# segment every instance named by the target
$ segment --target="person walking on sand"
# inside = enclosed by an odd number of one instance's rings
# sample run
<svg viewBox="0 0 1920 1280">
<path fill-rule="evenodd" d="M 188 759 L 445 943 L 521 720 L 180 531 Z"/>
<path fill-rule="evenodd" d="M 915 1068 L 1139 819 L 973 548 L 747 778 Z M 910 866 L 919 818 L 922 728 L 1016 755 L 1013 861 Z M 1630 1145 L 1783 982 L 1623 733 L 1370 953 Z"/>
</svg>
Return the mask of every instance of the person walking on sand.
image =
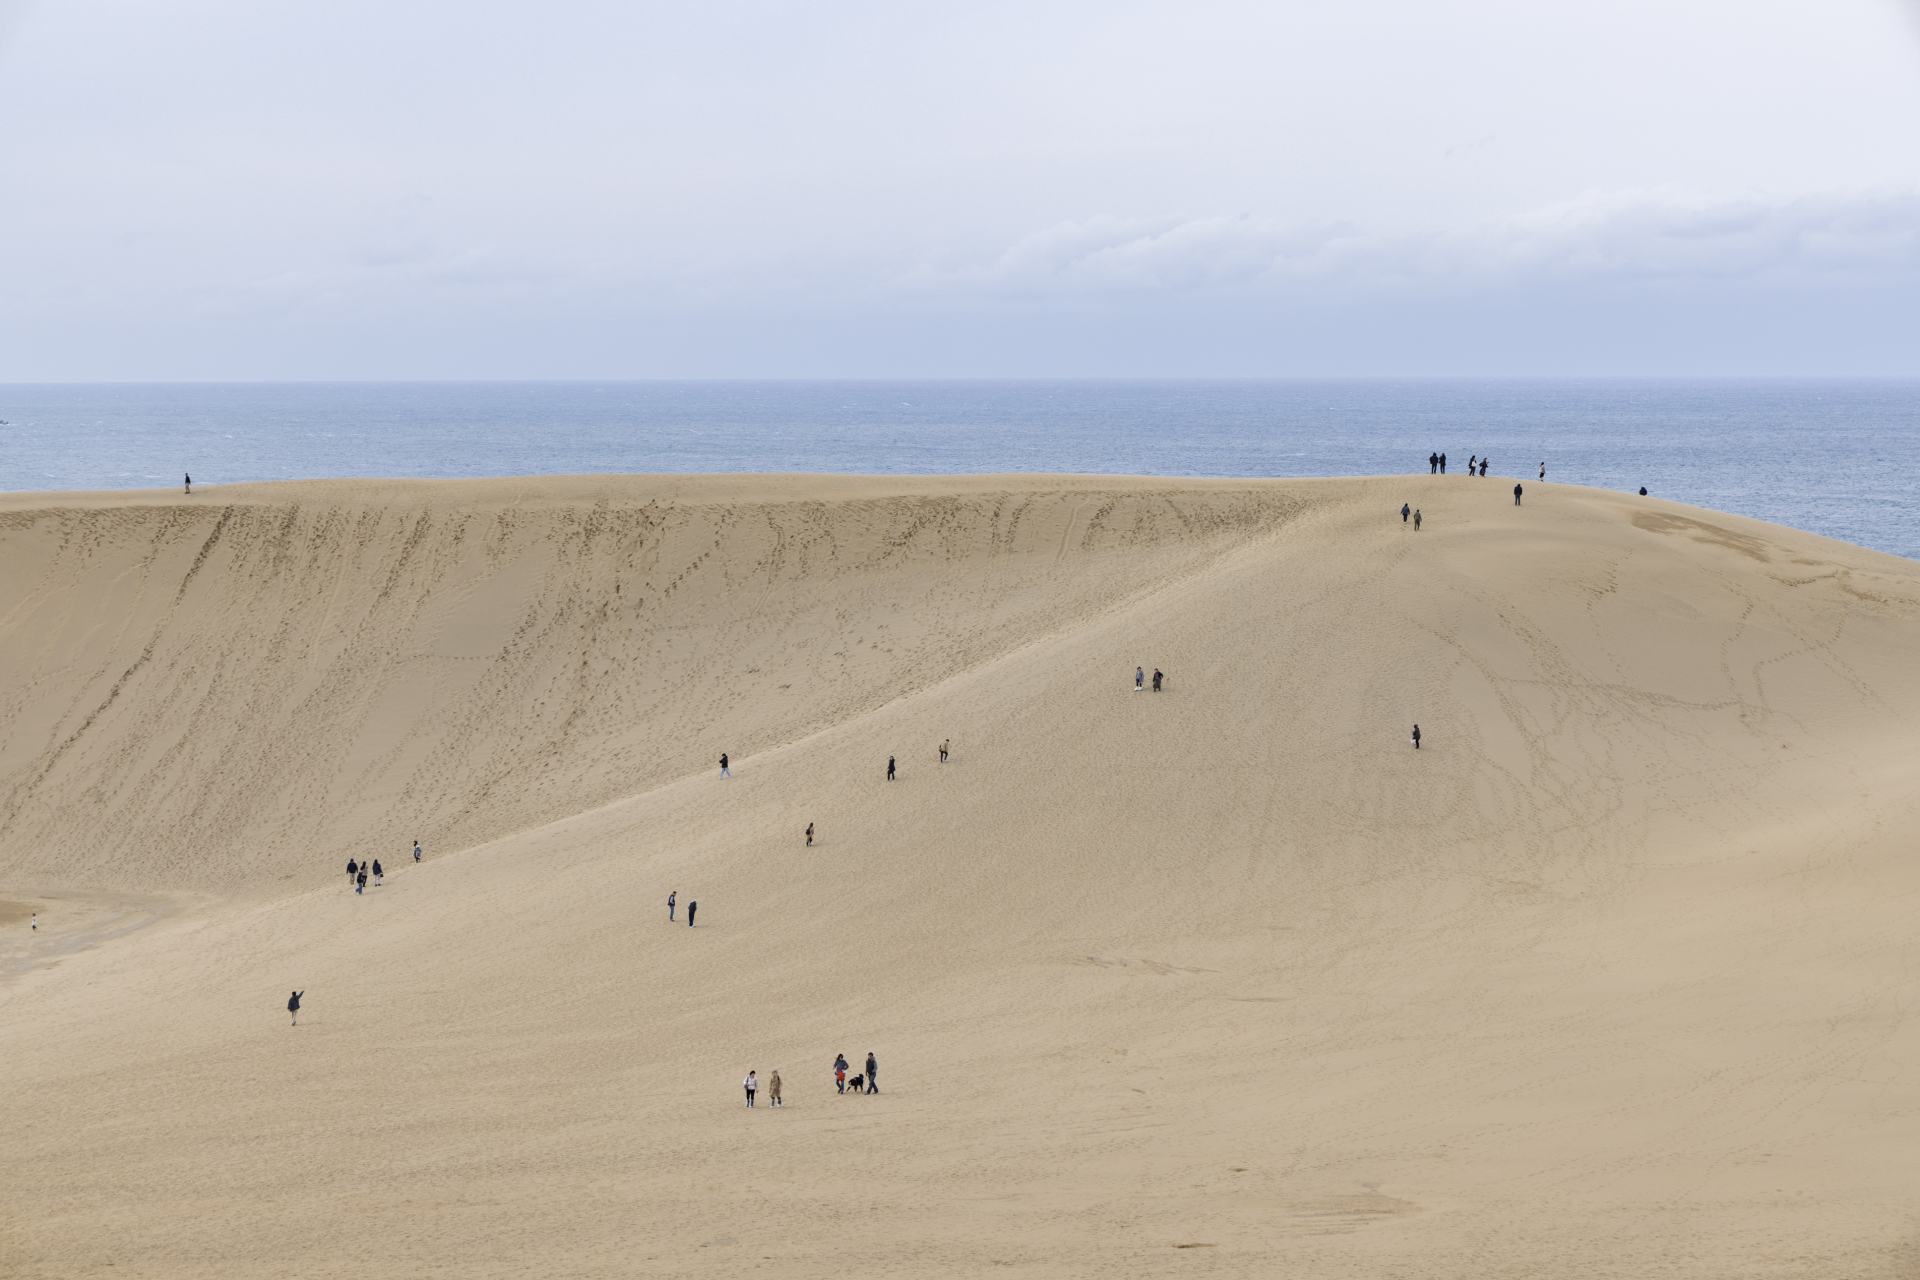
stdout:
<svg viewBox="0 0 1920 1280">
<path fill-rule="evenodd" d="M 782 1095 L 782 1081 L 777 1067 L 771 1072 L 768 1084 L 770 1106 L 777 1108 L 783 1106 Z"/>
<path fill-rule="evenodd" d="M 1521 505 L 1522 495 L 1523 489 L 1521 483 L 1516 483 L 1513 490 L 1514 504 L 1517 507 Z"/>
<path fill-rule="evenodd" d="M 37 933 L 37 912 L 32 912 L 30 918 L 30 933 Z"/>
<path fill-rule="evenodd" d="M 807 825 L 805 831 L 805 847 L 812 847 L 814 840 L 814 823 L 810 821 Z"/>
<path fill-rule="evenodd" d="M 1487 470 L 1489 463 L 1488 459 L 1482 458 L 1479 465 L 1479 476 L 1483 478 L 1487 475 Z"/>
<path fill-rule="evenodd" d="M 1470 455 L 1467 474 L 1470 476 L 1474 475 L 1477 461 L 1477 455 Z"/>
<path fill-rule="evenodd" d="M 758 1084 L 755 1072 L 750 1070 L 743 1081 L 746 1108 L 751 1109 L 755 1107 L 755 1100 Z"/>
<path fill-rule="evenodd" d="M 866 1081 L 866 1095 L 878 1094 L 877 1081 L 877 1060 L 874 1054 L 870 1049 L 865 1061 Z"/>
<path fill-rule="evenodd" d="M 296 990 L 291 993 L 286 1007 L 291 1017 L 291 1026 L 297 1027 L 297 1021 L 300 1004 L 304 992 Z"/>
<path fill-rule="evenodd" d="M 1543 460 L 1539 465 L 1538 479 L 1544 482 L 1546 468 Z"/>
<path fill-rule="evenodd" d="M 1137 666 L 1135 676 L 1135 691 L 1143 690 L 1145 677 L 1144 669 Z"/>
<path fill-rule="evenodd" d="M 943 741 L 939 749 L 938 755 L 940 764 L 948 762 L 950 754 L 950 738 Z"/>
<path fill-rule="evenodd" d="M 356 859 L 350 857 L 347 866 L 347 873 L 349 877 L 350 886 L 355 882 L 355 878 L 359 870 L 359 865 Z"/>
<path fill-rule="evenodd" d="M 690 928 L 694 926 L 695 916 L 697 909 L 697 900 L 690 900 L 688 914 L 688 924 Z"/>
<path fill-rule="evenodd" d="M 1409 504 L 1403 502 L 1400 512 L 1402 519 L 1404 525 L 1407 522 L 1411 513 L 1411 508 Z"/>
<path fill-rule="evenodd" d="M 894 756 L 890 755 L 887 763 L 886 772 L 886 780 L 890 782 L 896 780 L 896 761 Z"/>
<path fill-rule="evenodd" d="M 413 861 L 417 864 L 421 862 L 423 855 L 421 845 L 417 838 L 413 843 L 412 853 Z"/>
<path fill-rule="evenodd" d="M 362 866 L 358 872 L 355 879 L 355 890 L 356 894 L 363 894 L 368 882 L 368 867 Z"/>
<path fill-rule="evenodd" d="M 376 858 L 373 863 L 373 881 L 376 888 L 382 885 L 384 872 L 380 861 Z"/>
<path fill-rule="evenodd" d="M 677 891 L 670 891 L 667 903 L 669 914 L 669 922 L 674 923 L 677 898 Z"/>
<path fill-rule="evenodd" d="M 1436 474 L 1438 470 L 1438 465 L 1439 459 L 1437 453 L 1430 452 L 1429 460 L 1430 474 Z"/>
<path fill-rule="evenodd" d="M 843 1053 L 838 1053 L 834 1063 L 834 1074 L 837 1091 L 843 1095 L 846 1091 L 846 1079 L 849 1065 Z"/>
<path fill-rule="evenodd" d="M 1414 749 L 1418 750 L 1420 746 L 1422 734 L 1419 726 L 1416 722 L 1412 727 L 1411 740 Z"/>
<path fill-rule="evenodd" d="M 1152 691 L 1157 693 L 1163 690 L 1164 673 L 1157 667 L 1152 677 Z"/>
<path fill-rule="evenodd" d="M 730 778 L 730 772 L 729 757 L 724 751 L 719 758 L 720 776 L 724 779 Z"/>
<path fill-rule="evenodd" d="M 184 479 L 185 493 L 190 496 L 192 491 L 191 487 L 192 482 L 190 473 L 184 473 Z"/>
<path fill-rule="evenodd" d="M 1420 530 L 1423 520 L 1422 512 L 1418 509 L 1414 510 L 1412 523 L 1417 533 Z"/>
</svg>

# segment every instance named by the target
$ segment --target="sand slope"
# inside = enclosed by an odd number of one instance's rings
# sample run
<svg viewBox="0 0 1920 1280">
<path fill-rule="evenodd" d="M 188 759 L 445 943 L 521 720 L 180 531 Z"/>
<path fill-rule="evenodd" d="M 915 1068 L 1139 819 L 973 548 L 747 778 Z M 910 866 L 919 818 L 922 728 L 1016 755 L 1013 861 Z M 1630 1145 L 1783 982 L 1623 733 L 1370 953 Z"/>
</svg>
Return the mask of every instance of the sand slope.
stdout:
<svg viewBox="0 0 1920 1280">
<path fill-rule="evenodd" d="M 1515 511 L 1505 485 L 1425 478 L 1257 484 L 1042 478 L 935 480 L 718 479 L 271 486 L 205 495 L 0 498 L 0 900 L 86 905 L 85 945 L 0 931 L 0 1273 L 12 1275 L 1171 1275 L 1903 1275 L 1920 1265 L 1909 1204 L 1920 1118 L 1912 940 L 1920 566 L 1732 517 L 1543 484 Z M 399 857 L 417 833 L 434 856 L 359 899 L 335 870 L 350 850 Z M 835 1097 L 827 1064 L 875 1049 L 883 1062 L 881 1097 Z M 748 1115 L 736 1088 L 747 1067 L 784 1073 L 790 1106 Z M 663 923 L 666 890 L 701 900 L 698 930 Z M 1131 692 L 1136 662 L 1171 672 L 1167 694 Z M 292 986 L 309 992 L 299 1030 L 277 1010 Z M 1392 514 L 1404 497 L 1429 517 L 1417 535 Z"/>
</svg>

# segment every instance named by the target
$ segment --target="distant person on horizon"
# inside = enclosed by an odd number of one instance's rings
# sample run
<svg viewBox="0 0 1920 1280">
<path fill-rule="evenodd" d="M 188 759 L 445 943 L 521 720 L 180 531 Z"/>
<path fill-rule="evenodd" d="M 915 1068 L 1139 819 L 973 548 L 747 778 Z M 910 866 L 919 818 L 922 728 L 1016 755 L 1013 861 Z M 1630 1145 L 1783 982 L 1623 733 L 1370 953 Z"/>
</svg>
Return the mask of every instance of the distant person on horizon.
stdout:
<svg viewBox="0 0 1920 1280">
<path fill-rule="evenodd" d="M 421 845 L 417 838 L 413 843 L 412 856 L 416 864 L 421 863 L 423 855 Z"/>
<path fill-rule="evenodd" d="M 1482 458 L 1479 465 L 1479 476 L 1483 478 L 1487 475 L 1488 459 Z"/>
<path fill-rule="evenodd" d="M 301 999 L 305 992 L 296 990 L 291 993 L 286 1006 L 291 1016 L 291 1026 L 297 1027 L 297 1020 Z"/>
<path fill-rule="evenodd" d="M 377 887 L 383 883 L 383 869 L 377 857 L 373 863 L 373 875 L 374 885 Z"/>
<path fill-rule="evenodd" d="M 1411 508 L 1409 504 L 1403 502 L 1400 512 L 1404 525 L 1408 520 L 1411 512 Z"/>
<path fill-rule="evenodd" d="M 1152 677 L 1152 689 L 1155 693 L 1162 691 L 1164 675 L 1160 669 L 1156 668 Z"/>
<path fill-rule="evenodd" d="M 894 756 L 890 755 L 887 763 L 886 774 L 886 780 L 890 782 L 896 780 L 896 761 Z"/>
<path fill-rule="evenodd" d="M 1430 453 L 1429 462 L 1430 470 L 1430 474 L 1437 474 L 1439 467 L 1439 458 L 1437 453 Z"/>
<path fill-rule="evenodd" d="M 1439 470 L 1441 474 L 1445 474 L 1447 469 L 1447 455 L 1443 452 L 1439 454 Z"/>
<path fill-rule="evenodd" d="M 1521 483 L 1516 483 L 1513 490 L 1514 504 L 1517 507 L 1522 505 L 1522 495 L 1523 489 Z"/>
<path fill-rule="evenodd" d="M 675 891 L 670 891 L 667 903 L 669 914 L 669 922 L 674 923 L 677 899 L 677 890 Z"/>
<path fill-rule="evenodd" d="M 1539 465 L 1538 479 L 1544 482 L 1546 468 L 1543 460 Z"/>
<path fill-rule="evenodd" d="M 1639 496 L 1648 496 L 1648 491 L 1645 486 L 1641 486 L 1638 491 Z"/>
<path fill-rule="evenodd" d="M 1477 455 L 1470 454 L 1467 474 L 1471 476 L 1475 474 Z"/>
<path fill-rule="evenodd" d="M 846 1090 L 846 1077 L 849 1065 L 843 1053 L 838 1053 L 834 1063 L 834 1073 L 836 1086 L 839 1093 L 844 1094 Z"/>
<path fill-rule="evenodd" d="M 814 823 L 810 821 L 805 830 L 805 847 L 812 847 L 814 840 Z"/>
<path fill-rule="evenodd" d="M 730 772 L 729 757 L 724 751 L 719 758 L 720 775 L 723 779 L 731 777 Z"/>
<path fill-rule="evenodd" d="M 755 1072 L 751 1068 L 743 1082 L 746 1107 L 750 1109 L 755 1107 L 755 1098 L 758 1084 Z"/>
<path fill-rule="evenodd" d="M 184 481 L 185 493 L 190 496 L 192 492 L 192 482 L 190 473 L 184 473 Z"/>
<path fill-rule="evenodd" d="M 866 1087 L 866 1093 L 870 1095 L 878 1093 L 877 1082 L 877 1060 L 871 1049 L 865 1061 Z"/>
<path fill-rule="evenodd" d="M 1411 734 L 1411 740 L 1414 750 L 1420 749 L 1421 737 L 1422 737 L 1421 730 L 1416 722 L 1413 726 Z"/>
<path fill-rule="evenodd" d="M 1417 533 L 1421 527 L 1423 519 L 1420 509 L 1415 509 L 1413 516 L 1413 525 Z"/>
</svg>

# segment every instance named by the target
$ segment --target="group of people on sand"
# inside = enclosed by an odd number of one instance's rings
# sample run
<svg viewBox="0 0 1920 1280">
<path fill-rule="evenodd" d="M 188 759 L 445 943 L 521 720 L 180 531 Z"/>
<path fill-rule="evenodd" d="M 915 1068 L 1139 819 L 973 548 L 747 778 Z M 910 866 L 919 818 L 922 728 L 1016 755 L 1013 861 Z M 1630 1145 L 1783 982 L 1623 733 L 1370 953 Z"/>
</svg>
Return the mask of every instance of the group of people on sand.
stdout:
<svg viewBox="0 0 1920 1280">
<path fill-rule="evenodd" d="M 878 1062 L 874 1052 L 868 1051 L 863 1075 L 855 1075 L 849 1080 L 849 1064 L 844 1053 L 837 1054 L 833 1066 L 835 1086 L 838 1093 L 844 1095 L 850 1090 L 856 1094 L 871 1095 L 878 1093 L 877 1080 Z M 750 1069 L 742 1081 L 746 1108 L 755 1109 L 760 1085 L 756 1070 Z M 782 1080 L 778 1068 L 771 1072 L 767 1082 L 768 1101 L 771 1107 L 783 1107 Z"/>
<path fill-rule="evenodd" d="M 670 892 L 667 899 L 668 917 L 670 924 L 675 921 L 677 906 L 677 890 Z M 690 928 L 694 926 L 698 905 L 697 900 L 690 899 L 687 905 L 687 923 Z"/>
<path fill-rule="evenodd" d="M 1141 691 L 1147 687 L 1147 677 L 1143 667 L 1137 666 L 1134 675 L 1134 688 L 1136 692 Z M 1151 690 L 1157 693 L 1163 690 L 1165 677 L 1162 671 L 1157 668 L 1153 671 L 1151 678 Z"/>
<path fill-rule="evenodd" d="M 346 865 L 349 882 L 356 894 L 364 894 L 370 879 L 374 888 L 383 885 L 384 869 L 378 857 L 364 862 L 350 857 Z M 422 861 L 423 853 L 420 842 L 416 839 L 412 846 L 412 860 L 417 864 Z"/>
</svg>

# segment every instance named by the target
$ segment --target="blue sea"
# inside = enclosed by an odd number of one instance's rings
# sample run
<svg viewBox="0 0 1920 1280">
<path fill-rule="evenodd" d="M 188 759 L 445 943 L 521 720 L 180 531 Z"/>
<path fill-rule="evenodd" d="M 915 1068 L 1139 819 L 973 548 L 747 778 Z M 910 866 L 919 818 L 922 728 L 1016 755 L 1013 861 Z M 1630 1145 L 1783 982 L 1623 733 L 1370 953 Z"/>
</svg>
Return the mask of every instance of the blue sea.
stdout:
<svg viewBox="0 0 1920 1280">
<path fill-rule="evenodd" d="M 1446 451 L 1455 470 L 1473 453 L 1491 456 L 1491 474 L 1532 479 L 1543 460 L 1551 480 L 1652 494 L 1774 521 L 1906 556 L 1920 558 L 1920 516 L 1907 463 L 1920 459 L 1920 381 L 1355 380 L 1351 381 L 1146 381 L 433 383 L 0 385 L 0 488 L 52 490 L 168 487 L 190 471 L 198 483 L 364 476 L 445 477 L 589 472 L 1116 473 L 1180 476 L 1326 476 L 1424 471 L 1429 452 Z"/>
</svg>

